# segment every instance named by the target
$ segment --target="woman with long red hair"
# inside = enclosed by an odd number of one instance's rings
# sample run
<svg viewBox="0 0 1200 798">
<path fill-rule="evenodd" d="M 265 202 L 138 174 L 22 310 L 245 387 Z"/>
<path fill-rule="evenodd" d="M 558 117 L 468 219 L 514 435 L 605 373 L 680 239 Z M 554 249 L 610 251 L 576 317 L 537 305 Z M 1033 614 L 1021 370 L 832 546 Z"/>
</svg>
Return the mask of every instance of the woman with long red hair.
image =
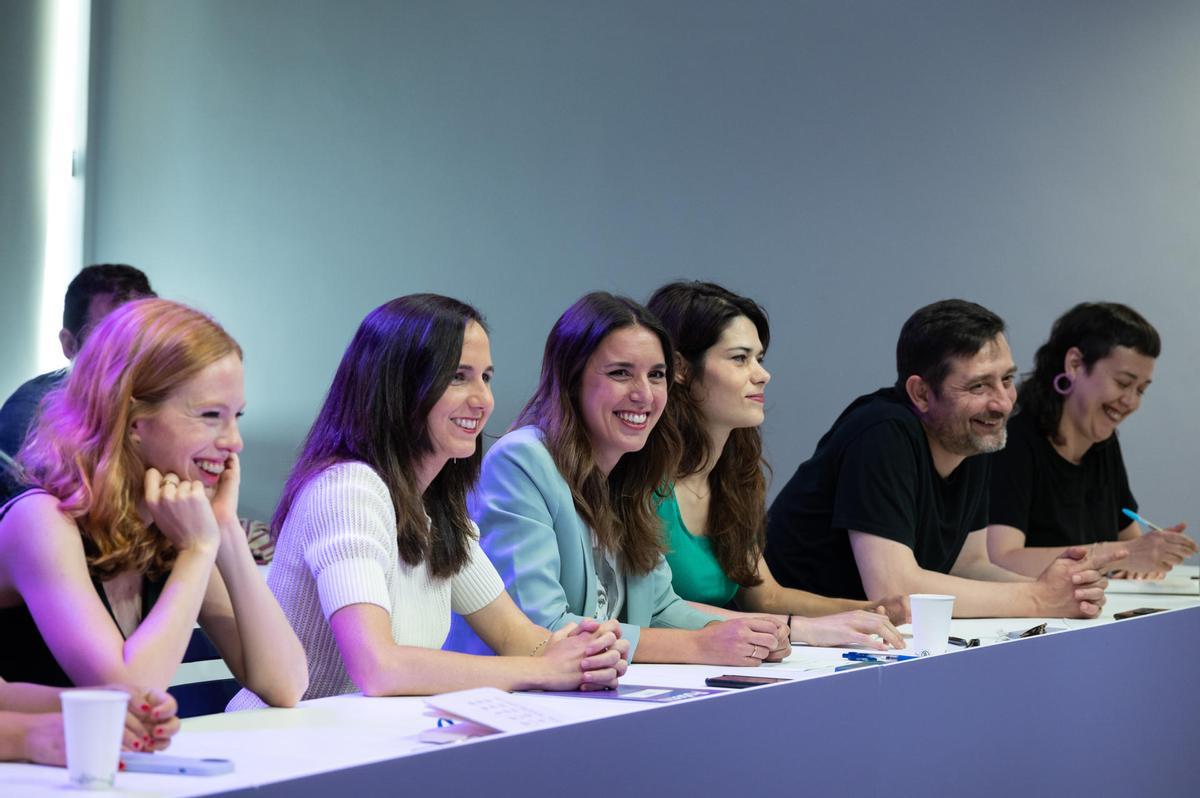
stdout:
<svg viewBox="0 0 1200 798">
<path fill-rule="evenodd" d="M 302 648 L 256 569 L 237 516 L 242 440 L 237 426 L 244 407 L 242 352 L 231 336 L 208 316 L 178 303 L 149 298 L 126 304 L 106 317 L 88 339 L 63 387 L 46 396 L 39 419 L 18 456 L 29 489 L 0 509 L 0 636 L 6 641 L 0 656 L 0 678 L 59 686 L 119 683 L 165 689 L 179 665 L 198 619 L 238 681 L 273 705 L 294 705 L 305 689 L 308 677 Z"/>
</svg>

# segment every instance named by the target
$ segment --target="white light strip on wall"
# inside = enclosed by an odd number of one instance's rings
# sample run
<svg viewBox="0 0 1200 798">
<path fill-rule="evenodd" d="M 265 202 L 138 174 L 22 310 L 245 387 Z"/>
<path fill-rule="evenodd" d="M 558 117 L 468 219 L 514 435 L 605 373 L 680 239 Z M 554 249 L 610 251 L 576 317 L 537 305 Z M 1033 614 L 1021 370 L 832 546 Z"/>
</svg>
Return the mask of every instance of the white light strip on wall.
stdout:
<svg viewBox="0 0 1200 798">
<path fill-rule="evenodd" d="M 62 319 L 63 298 L 67 285 L 82 266 L 83 254 L 84 190 L 84 163 L 87 134 L 87 97 L 89 58 L 91 0 L 52 0 L 49 116 L 44 177 L 47 203 L 42 290 L 37 334 L 39 371 L 46 371 L 66 365 L 57 339 Z"/>
</svg>

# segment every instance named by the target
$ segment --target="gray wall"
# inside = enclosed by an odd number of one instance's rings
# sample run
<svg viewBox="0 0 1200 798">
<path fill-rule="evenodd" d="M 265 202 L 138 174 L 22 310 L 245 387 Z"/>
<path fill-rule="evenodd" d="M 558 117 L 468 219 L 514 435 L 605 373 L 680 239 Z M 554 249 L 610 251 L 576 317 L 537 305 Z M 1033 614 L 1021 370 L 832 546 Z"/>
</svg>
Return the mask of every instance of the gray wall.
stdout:
<svg viewBox="0 0 1200 798">
<path fill-rule="evenodd" d="M 90 260 L 127 260 L 148 269 L 160 293 L 205 307 L 227 324 L 247 350 L 248 397 L 245 510 L 265 517 L 350 334 L 366 310 L 395 295 L 417 291 L 447 292 L 480 305 L 492 323 L 498 405 L 490 431 L 502 432 L 532 388 L 545 334 L 561 310 L 585 290 L 604 287 L 641 298 L 670 277 L 710 278 L 763 301 L 774 319 L 767 438 L 779 488 L 849 398 L 893 380 L 892 350 L 899 325 L 915 307 L 952 294 L 976 299 L 1006 316 L 1022 368 L 1058 313 L 1082 298 L 1128 301 L 1158 325 L 1167 345 L 1143 411 L 1123 425 L 1123 444 L 1145 513 L 1163 523 L 1195 518 L 1196 426 L 1190 401 L 1199 393 L 1198 354 L 1200 131 L 1200 5 L 1193 2 L 493 2 L 157 2 L 99 0 L 94 11 Z"/>
<path fill-rule="evenodd" d="M 0 7 L 0 276 L 0 312 L 4 341 L 0 351 L 0 397 L 4 397 L 37 370 L 36 332 L 40 303 L 45 233 L 43 162 L 45 153 L 43 146 L 49 115 L 45 97 L 49 79 L 50 31 L 48 5 L 40 0 L 2 0 Z"/>
</svg>

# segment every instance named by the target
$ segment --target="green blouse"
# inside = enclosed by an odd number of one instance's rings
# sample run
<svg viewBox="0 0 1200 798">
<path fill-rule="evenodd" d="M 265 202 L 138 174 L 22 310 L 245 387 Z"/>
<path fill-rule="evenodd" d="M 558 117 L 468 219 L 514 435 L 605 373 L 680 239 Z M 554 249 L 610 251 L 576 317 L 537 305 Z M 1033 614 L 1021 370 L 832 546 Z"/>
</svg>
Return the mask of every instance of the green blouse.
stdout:
<svg viewBox="0 0 1200 798">
<path fill-rule="evenodd" d="M 720 607 L 729 603 L 740 586 L 726 576 L 712 551 L 708 538 L 692 535 L 684 525 L 673 487 L 657 507 L 657 514 L 662 522 L 668 551 L 665 556 L 672 572 L 672 585 L 676 593 L 684 599 Z"/>
</svg>

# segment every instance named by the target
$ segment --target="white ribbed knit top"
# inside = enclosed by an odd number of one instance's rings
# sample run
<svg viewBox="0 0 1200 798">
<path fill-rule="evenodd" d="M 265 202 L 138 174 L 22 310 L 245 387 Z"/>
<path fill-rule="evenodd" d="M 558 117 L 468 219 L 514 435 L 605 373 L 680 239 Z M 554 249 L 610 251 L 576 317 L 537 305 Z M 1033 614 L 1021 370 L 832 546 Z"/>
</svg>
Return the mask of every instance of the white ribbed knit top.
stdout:
<svg viewBox="0 0 1200 798">
<path fill-rule="evenodd" d="M 478 528 L 471 543 L 468 563 L 449 579 L 432 578 L 425 563 L 413 567 L 400 560 L 396 537 L 396 518 L 387 487 L 373 469 L 359 461 L 333 465 L 311 479 L 296 497 L 280 533 L 267 582 L 306 651 L 310 681 L 304 699 L 355 692 L 359 689 L 347 675 L 328 620 L 335 611 L 355 603 L 370 603 L 382 607 L 390 614 L 392 635 L 397 644 L 437 649 L 443 645 L 450 627 L 451 611 L 467 616 L 494 601 L 505 588 L 500 577 L 478 544 Z M 265 706 L 254 694 L 244 689 L 231 701 L 228 710 Z"/>
</svg>

